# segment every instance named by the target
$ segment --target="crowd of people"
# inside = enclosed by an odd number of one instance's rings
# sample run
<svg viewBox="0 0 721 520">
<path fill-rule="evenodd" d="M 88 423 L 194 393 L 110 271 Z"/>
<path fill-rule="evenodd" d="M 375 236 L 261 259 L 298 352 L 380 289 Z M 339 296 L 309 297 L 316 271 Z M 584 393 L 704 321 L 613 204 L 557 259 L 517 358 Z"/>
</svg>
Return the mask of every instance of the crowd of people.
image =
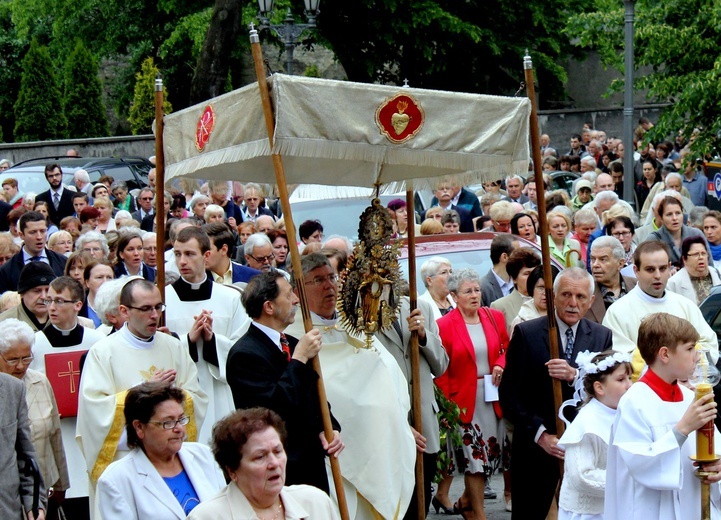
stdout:
<svg viewBox="0 0 721 520">
<path fill-rule="evenodd" d="M 282 211 L 261 185 L 184 180 L 162 193 L 165 206 L 157 228 L 155 183 L 132 194 L 124 183 L 106 177 L 91 185 L 85 172 L 75 172 L 75 186 L 63 186 L 61 167 L 52 163 L 44 170 L 50 189 L 34 196 L 20 192 L 16 178 L 2 181 L 9 211 L 6 231 L 0 237 L 0 385 L 7 388 L 0 411 L 12 442 L 3 444 L 11 470 L 0 482 L 0 509 L 6 517 L 99 519 L 214 518 L 233 512 L 233 518 L 339 518 L 336 495 L 326 459 L 338 457 L 350 519 L 418 517 L 414 486 L 425 487 L 426 508 L 472 520 L 486 519 L 485 501 L 498 495 L 489 482 L 495 472 L 503 474 L 503 505 L 514 519 L 649 518 L 697 517 L 699 486 L 689 456 L 696 450 L 693 432 L 717 416 L 712 398 L 695 401 L 687 387 L 697 359 L 696 344 L 718 361 L 718 340 L 697 306 L 721 280 L 713 261 L 721 259 L 721 213 L 705 209 L 705 182 L 693 164 L 678 176 L 674 162 L 690 153 L 673 142 L 639 147 L 635 210 L 622 198 L 624 144 L 594 129 L 572 137 L 568 154 L 558 156 L 547 134 L 543 136 L 544 170 L 580 169 L 572 196 L 545 180 L 548 235 L 539 234 L 536 180 L 515 175 L 485 184 L 478 194 L 446 177 L 438 181 L 431 206 L 420 215 L 410 214 L 401 198 L 387 203 L 397 240 L 413 225 L 418 235 L 493 230 L 488 272 L 456 267 L 439 255 L 419 266 L 424 286 L 413 311 L 407 294 L 393 294 L 400 308 L 391 328 L 377 331 L 370 347 L 346 329 L 336 310 L 340 279 L 354 248 L 348 237 L 325 237 L 323 223 L 309 219 L 298 226 L 301 272 L 293 271 Z M 547 290 L 539 248 L 544 240 L 550 249 L 559 358 L 550 357 Z M 412 337 L 419 344 L 422 432 L 411 427 Z M 43 484 L 38 517 L 32 511 L 32 480 L 25 471 L 28 457 L 37 461 Z M 559 435 L 552 383 L 560 379 L 569 428 Z M 331 426 L 324 424 L 315 358 L 322 368 Z M 297 312 L 301 279 L 313 327 L 307 332 Z M 720 463 L 707 463 L 708 482 L 721 481 Z M 423 483 L 416 483 L 413 466 L 418 455 L 424 460 Z M 451 498 L 453 476 L 463 475 L 463 494 Z M 164 298 L 155 282 L 160 261 L 165 272 Z M 165 248 L 157 250 L 157 233 L 163 233 Z M 721 511 L 717 487 L 712 506 Z"/>
</svg>

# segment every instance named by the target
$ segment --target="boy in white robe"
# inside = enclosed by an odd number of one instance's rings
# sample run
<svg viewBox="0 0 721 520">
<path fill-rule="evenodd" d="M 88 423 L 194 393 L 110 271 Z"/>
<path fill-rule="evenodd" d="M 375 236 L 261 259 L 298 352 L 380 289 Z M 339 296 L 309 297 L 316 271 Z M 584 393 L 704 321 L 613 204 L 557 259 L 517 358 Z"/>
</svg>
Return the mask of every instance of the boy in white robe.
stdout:
<svg viewBox="0 0 721 520">
<path fill-rule="evenodd" d="M 250 320 L 241 303 L 240 292 L 235 288 L 213 282 L 213 278 L 207 274 L 205 263 L 210 254 L 210 239 L 206 233 L 195 227 L 187 227 L 178 232 L 174 245 L 175 258 L 181 275 L 177 282 L 166 288 L 166 322 L 168 329 L 179 336 L 182 345 L 196 363 L 201 388 L 207 393 L 209 399 L 206 420 L 199 434 L 199 442 L 210 443 L 212 427 L 218 420 L 235 410 L 232 394 L 225 375 L 228 353 L 237 340 L 246 332 L 250 324 Z"/>
<path fill-rule="evenodd" d="M 48 376 L 54 391 L 56 399 L 61 400 L 66 393 L 58 390 L 57 385 L 70 385 L 69 397 L 78 396 L 74 391 L 80 375 L 80 365 L 74 361 L 63 361 L 64 369 L 49 374 L 46 365 L 46 355 L 60 354 L 89 350 L 95 343 L 104 337 L 101 333 L 93 329 L 82 326 L 78 320 L 78 313 L 83 306 L 84 292 L 80 283 L 70 277 L 64 276 L 55 279 L 49 284 L 46 306 L 48 310 L 48 321 L 43 329 L 35 333 L 35 343 L 33 349 L 34 360 L 29 367 Z M 66 499 L 87 497 L 89 492 L 83 457 L 75 441 L 76 416 L 61 417 L 61 430 L 70 479 L 70 486 L 66 493 Z M 68 503 L 68 511 L 73 506 Z"/>
<path fill-rule="evenodd" d="M 694 474 L 695 467 L 690 458 L 696 454 L 696 431 L 716 417 L 716 407 L 712 393 L 696 401 L 693 391 L 678 383 L 689 379 L 699 358 L 695 346 L 700 336 L 689 321 L 664 313 L 654 313 L 644 319 L 639 329 L 639 350 L 649 368 L 637 383 L 633 385 L 620 401 L 611 434 L 608 454 L 605 508 L 605 520 L 670 520 L 701 518 L 700 501 L 700 481 Z M 711 519 L 721 519 L 721 499 L 718 482 L 721 478 L 721 462 L 704 464 L 705 471 L 718 472 L 707 479 L 711 484 Z M 717 444 L 721 439 L 718 430 L 714 429 Z"/>
</svg>

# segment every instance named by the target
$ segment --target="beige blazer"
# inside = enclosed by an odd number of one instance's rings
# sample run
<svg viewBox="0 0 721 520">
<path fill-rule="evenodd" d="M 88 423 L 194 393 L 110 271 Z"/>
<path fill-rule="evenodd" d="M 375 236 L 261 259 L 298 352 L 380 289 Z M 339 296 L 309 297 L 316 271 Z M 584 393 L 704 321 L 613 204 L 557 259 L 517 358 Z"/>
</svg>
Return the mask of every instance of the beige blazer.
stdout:
<svg viewBox="0 0 721 520">
<path fill-rule="evenodd" d="M 317 488 L 306 485 L 298 485 L 282 488 L 280 496 L 285 512 L 285 520 L 307 519 L 314 520 L 339 520 L 339 516 L 336 508 L 329 496 Z M 186 520 L 257 520 L 257 516 L 249 502 L 235 483 L 231 482 L 215 497 L 196 506 Z"/>
<path fill-rule="evenodd" d="M 63 491 L 69 489 L 70 483 L 60 424 L 60 420 L 56 402 L 51 385 L 45 375 L 29 368 L 23 378 L 26 388 L 26 397 L 31 433 L 31 439 L 36 452 L 36 461 L 47 487 L 52 487 L 57 491 Z"/>
</svg>

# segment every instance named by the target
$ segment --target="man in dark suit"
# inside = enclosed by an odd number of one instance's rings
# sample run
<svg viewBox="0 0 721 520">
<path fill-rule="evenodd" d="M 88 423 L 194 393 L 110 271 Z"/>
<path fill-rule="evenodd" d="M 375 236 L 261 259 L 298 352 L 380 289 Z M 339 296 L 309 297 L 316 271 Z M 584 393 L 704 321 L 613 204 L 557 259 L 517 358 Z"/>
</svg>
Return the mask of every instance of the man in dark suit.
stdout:
<svg viewBox="0 0 721 520">
<path fill-rule="evenodd" d="M 281 331 L 294 322 L 298 299 L 290 284 L 280 272 L 272 270 L 251 278 L 241 299 L 252 321 L 248 331 L 230 350 L 227 362 L 227 378 L 237 408 L 264 407 L 274 410 L 284 419 L 288 435 L 286 485 L 309 484 L 329 492 L 329 486 L 324 459 L 325 453 L 337 457 L 344 447 L 339 434 L 340 427 L 334 419 L 335 437 L 329 444 L 324 438 L 317 386 L 318 375 L 309 362 L 320 352 L 321 338 L 318 329 L 313 329 L 298 340 L 284 335 Z"/>
<path fill-rule="evenodd" d="M 13 207 L 9 204 L 3 201 L 0 201 L 0 232 L 6 232 L 10 229 L 9 225 L 8 216 Z"/>
<path fill-rule="evenodd" d="M 229 285 L 237 283 L 247 283 L 254 276 L 260 273 L 261 271 L 232 261 L 230 256 L 235 240 L 230 228 L 227 224 L 220 222 L 213 222 L 202 226 L 202 230 L 208 234 L 211 244 L 210 255 L 206 261 L 206 268 L 211 271 L 215 282 Z"/>
<path fill-rule="evenodd" d="M 37 212 L 27 212 L 21 216 L 18 222 L 19 233 L 24 242 L 23 248 L 0 268 L 0 294 L 9 290 L 16 291 L 21 272 L 24 266 L 30 262 L 37 261 L 49 264 L 56 276 L 63 276 L 67 258 L 46 248 L 47 226 L 44 216 Z"/>
<path fill-rule="evenodd" d="M 142 223 L 145 217 L 154 215 L 154 210 L 153 206 L 154 194 L 152 189 L 145 187 L 139 193 L 136 199 L 138 209 L 131 213 L 131 217 L 139 223 Z"/>
<path fill-rule="evenodd" d="M 513 240 L 512 235 L 504 233 L 495 236 L 492 241 L 490 251 L 490 255 L 493 266 L 481 280 L 482 305 L 488 307 L 495 301 L 510 294 L 514 288 L 514 283 L 510 276 L 506 270 L 506 265 L 510 256 L 514 249 Z"/>
<path fill-rule="evenodd" d="M 50 164 L 45 167 L 45 175 L 46 179 L 50 185 L 50 189 L 37 195 L 36 202 L 43 201 L 47 203 L 48 207 L 49 218 L 55 225 L 59 225 L 60 221 L 67 216 L 72 216 L 75 212 L 73 204 L 73 197 L 75 192 L 65 187 L 62 183 L 62 171 L 60 166 L 56 164 Z"/>
<path fill-rule="evenodd" d="M 524 182 L 522 178 L 518 175 L 514 175 L 506 178 L 506 190 L 508 195 L 502 199 L 511 202 L 516 202 L 522 204 L 524 204 L 529 201 L 528 197 L 522 193 Z"/>
<path fill-rule="evenodd" d="M 591 269 L 595 282 L 594 300 L 585 318 L 601 325 L 609 306 L 625 295 L 636 286 L 637 282 L 635 278 L 628 277 L 621 275 L 621 270 L 625 265 L 625 252 L 623 246 L 617 238 L 610 236 L 602 236 L 593 241 L 589 253 Z"/>
<path fill-rule="evenodd" d="M 516 327 L 506 354 L 506 366 L 499 389 L 501 405 L 504 415 L 514 426 L 511 460 L 513 520 L 545 520 L 554 496 L 560 476 L 559 459 L 563 460 L 564 452 L 558 445 L 552 385 L 552 378 L 561 380 L 564 399 L 571 399 L 574 390 L 573 383 L 577 378 L 576 355 L 582 351 L 601 352 L 612 347 L 612 334 L 610 330 L 583 318 L 593 302 L 594 280 L 584 269 L 568 268 L 560 273 L 554 282 L 554 297 L 559 337 L 559 359 L 550 359 L 547 316 L 521 323 Z"/>
</svg>

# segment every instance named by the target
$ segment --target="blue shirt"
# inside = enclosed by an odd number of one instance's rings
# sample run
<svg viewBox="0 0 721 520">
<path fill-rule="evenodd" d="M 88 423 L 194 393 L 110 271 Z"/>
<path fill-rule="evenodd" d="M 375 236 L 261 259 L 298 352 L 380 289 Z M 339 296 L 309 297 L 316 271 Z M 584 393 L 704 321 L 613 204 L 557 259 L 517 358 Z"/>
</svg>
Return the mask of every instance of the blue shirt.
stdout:
<svg viewBox="0 0 721 520">
<path fill-rule="evenodd" d="M 199 498 L 185 470 L 182 470 L 179 474 L 173 477 L 163 477 L 163 479 L 170 489 L 173 494 L 179 502 L 185 513 L 187 516 L 199 503 Z"/>
<path fill-rule="evenodd" d="M 683 186 L 689 191 L 691 200 L 695 206 L 705 206 L 706 202 L 708 186 L 708 179 L 704 174 L 697 172 L 693 179 L 688 180 L 684 174 L 683 179 Z"/>
</svg>

